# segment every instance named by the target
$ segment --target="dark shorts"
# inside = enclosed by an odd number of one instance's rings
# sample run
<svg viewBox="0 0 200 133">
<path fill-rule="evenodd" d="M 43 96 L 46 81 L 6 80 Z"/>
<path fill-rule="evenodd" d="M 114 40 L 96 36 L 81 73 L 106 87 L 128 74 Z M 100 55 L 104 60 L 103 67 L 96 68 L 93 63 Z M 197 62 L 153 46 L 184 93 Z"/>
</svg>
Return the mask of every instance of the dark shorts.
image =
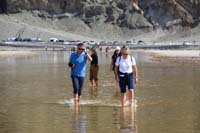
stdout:
<svg viewBox="0 0 200 133">
<path fill-rule="evenodd" d="M 99 66 L 94 64 L 91 64 L 90 67 L 90 80 L 93 80 L 98 81 L 98 76 Z"/>
<path fill-rule="evenodd" d="M 133 73 L 128 73 L 130 74 L 126 73 L 123 73 L 119 72 L 119 84 L 121 92 L 122 93 L 126 93 L 126 86 L 128 86 L 129 91 L 130 89 L 134 89 L 134 78 Z"/>
<path fill-rule="evenodd" d="M 82 90 L 84 82 L 84 77 L 71 76 L 72 81 L 73 85 L 73 92 L 74 94 L 78 94 L 80 97 L 82 93 Z"/>
</svg>

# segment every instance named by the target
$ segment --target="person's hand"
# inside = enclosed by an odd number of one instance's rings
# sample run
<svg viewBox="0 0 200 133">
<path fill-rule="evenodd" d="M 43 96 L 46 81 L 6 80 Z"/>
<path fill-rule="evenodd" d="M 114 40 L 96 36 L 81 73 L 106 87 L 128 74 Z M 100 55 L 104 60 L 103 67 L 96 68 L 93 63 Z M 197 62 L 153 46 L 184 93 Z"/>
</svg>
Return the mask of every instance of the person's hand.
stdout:
<svg viewBox="0 0 200 133">
<path fill-rule="evenodd" d="M 76 65 L 70 62 L 68 64 L 69 68 L 70 67 L 72 68 Z"/>
<path fill-rule="evenodd" d="M 139 81 L 137 77 L 135 79 L 135 84 L 139 83 L 137 82 Z"/>
<path fill-rule="evenodd" d="M 87 56 L 88 54 L 88 53 L 85 47 L 84 52 Z"/>
<path fill-rule="evenodd" d="M 120 77 L 116 76 L 115 79 L 118 83 L 119 82 L 119 78 Z"/>
</svg>

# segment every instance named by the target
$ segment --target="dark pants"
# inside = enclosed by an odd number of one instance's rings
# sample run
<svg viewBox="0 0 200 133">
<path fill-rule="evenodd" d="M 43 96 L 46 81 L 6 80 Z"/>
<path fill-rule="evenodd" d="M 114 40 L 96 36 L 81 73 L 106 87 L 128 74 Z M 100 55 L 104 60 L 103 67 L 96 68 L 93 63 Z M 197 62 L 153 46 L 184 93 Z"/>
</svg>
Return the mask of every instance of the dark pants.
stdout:
<svg viewBox="0 0 200 133">
<path fill-rule="evenodd" d="M 82 92 L 82 90 L 84 82 L 84 77 L 71 76 L 72 81 L 73 85 L 73 92 L 74 94 L 78 94 L 78 96 L 81 96 Z"/>
</svg>

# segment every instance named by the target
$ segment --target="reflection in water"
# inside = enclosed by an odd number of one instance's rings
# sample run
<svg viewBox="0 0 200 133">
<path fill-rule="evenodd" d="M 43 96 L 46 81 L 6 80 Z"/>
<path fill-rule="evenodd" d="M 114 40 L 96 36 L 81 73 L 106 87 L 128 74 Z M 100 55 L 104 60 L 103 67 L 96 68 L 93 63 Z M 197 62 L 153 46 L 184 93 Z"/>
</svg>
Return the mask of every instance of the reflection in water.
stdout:
<svg viewBox="0 0 200 133">
<path fill-rule="evenodd" d="M 134 107 L 130 106 L 129 107 L 125 107 L 121 108 L 121 123 L 120 130 L 121 132 L 125 132 L 130 133 L 128 132 L 134 133 L 132 132 L 136 133 L 136 128 L 134 116 Z"/>
<path fill-rule="evenodd" d="M 87 132 L 86 128 L 87 130 L 87 118 L 86 114 L 83 113 L 80 109 L 79 105 L 75 105 L 74 108 L 74 118 L 72 123 L 73 131 L 73 132 L 78 133 L 82 132 L 80 133 L 85 133 Z"/>
<path fill-rule="evenodd" d="M 90 89 L 90 98 L 93 99 L 97 98 L 98 94 L 98 86 L 91 86 Z"/>
</svg>

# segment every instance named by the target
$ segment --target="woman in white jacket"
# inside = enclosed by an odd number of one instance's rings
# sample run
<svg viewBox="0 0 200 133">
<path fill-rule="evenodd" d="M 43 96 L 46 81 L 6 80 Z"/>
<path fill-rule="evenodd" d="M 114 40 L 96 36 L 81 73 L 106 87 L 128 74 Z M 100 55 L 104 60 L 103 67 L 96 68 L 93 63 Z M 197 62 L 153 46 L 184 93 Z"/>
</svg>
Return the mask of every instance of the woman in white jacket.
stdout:
<svg viewBox="0 0 200 133">
<path fill-rule="evenodd" d="M 129 103 L 131 106 L 133 105 L 134 93 L 135 84 L 138 82 L 138 75 L 136 63 L 135 58 L 130 55 L 130 51 L 128 47 L 124 46 L 121 50 L 121 56 L 117 58 L 115 65 L 115 72 L 117 76 L 117 81 L 118 79 L 121 93 L 121 102 L 122 106 L 125 106 L 126 100 L 126 86 L 128 86 L 128 95 Z"/>
</svg>

